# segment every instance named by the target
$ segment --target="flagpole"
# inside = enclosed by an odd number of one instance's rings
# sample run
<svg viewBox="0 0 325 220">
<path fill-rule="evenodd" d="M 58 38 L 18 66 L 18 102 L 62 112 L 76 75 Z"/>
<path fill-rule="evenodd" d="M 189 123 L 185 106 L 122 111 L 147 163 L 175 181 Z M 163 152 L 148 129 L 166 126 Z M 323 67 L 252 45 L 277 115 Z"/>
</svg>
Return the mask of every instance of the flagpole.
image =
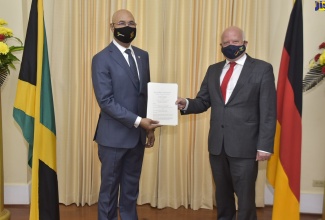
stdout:
<svg viewBox="0 0 325 220">
<path fill-rule="evenodd" d="M 4 186 L 3 169 L 3 148 L 2 129 L 2 118 L 1 99 L 1 89 L 0 91 L 0 220 L 9 220 L 10 218 L 10 213 L 8 210 L 4 209 Z"/>
<path fill-rule="evenodd" d="M 322 220 L 325 220 L 325 187 L 324 189 L 324 193 L 323 206 L 323 216 Z"/>
</svg>

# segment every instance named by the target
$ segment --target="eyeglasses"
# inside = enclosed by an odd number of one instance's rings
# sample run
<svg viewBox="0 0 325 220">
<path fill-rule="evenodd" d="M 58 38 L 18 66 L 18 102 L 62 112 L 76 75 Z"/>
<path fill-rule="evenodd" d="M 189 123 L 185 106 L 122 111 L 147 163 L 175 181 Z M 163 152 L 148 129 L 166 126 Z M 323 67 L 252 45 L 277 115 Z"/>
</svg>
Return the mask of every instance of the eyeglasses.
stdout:
<svg viewBox="0 0 325 220">
<path fill-rule="evenodd" d="M 242 41 L 229 41 L 220 43 L 220 44 L 222 47 L 226 47 L 230 45 L 241 45 L 246 43 L 246 41 L 244 40 Z"/>
<path fill-rule="evenodd" d="M 137 24 L 133 21 L 128 22 L 122 21 L 117 22 L 119 23 L 112 23 L 114 26 L 114 24 L 119 26 L 126 27 L 127 26 L 132 27 L 136 27 Z"/>
</svg>

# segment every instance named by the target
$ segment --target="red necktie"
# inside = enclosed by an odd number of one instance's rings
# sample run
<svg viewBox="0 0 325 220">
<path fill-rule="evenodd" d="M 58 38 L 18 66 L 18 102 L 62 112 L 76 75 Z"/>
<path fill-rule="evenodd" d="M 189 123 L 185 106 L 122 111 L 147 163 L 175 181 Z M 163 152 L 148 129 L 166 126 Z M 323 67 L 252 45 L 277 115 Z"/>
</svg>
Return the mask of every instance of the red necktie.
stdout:
<svg viewBox="0 0 325 220">
<path fill-rule="evenodd" d="M 229 62 L 230 66 L 228 70 L 225 75 L 221 85 L 221 90 L 224 101 L 226 101 L 226 92 L 228 83 L 232 75 L 234 68 L 234 67 L 236 64 L 236 62 Z"/>
</svg>

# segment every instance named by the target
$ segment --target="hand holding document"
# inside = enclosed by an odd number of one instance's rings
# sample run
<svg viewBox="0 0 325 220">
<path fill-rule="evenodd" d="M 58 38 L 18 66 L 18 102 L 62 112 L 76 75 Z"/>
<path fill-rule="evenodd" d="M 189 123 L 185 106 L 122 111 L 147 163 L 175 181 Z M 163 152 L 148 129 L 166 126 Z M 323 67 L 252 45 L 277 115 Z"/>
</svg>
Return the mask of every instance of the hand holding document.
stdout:
<svg viewBox="0 0 325 220">
<path fill-rule="evenodd" d="M 157 83 L 150 82 L 148 85 L 148 99 L 147 114 L 147 118 L 159 121 L 159 125 L 178 125 L 178 108 L 176 104 L 175 105 L 175 100 L 177 100 L 178 89 L 178 85 L 174 83 Z"/>
</svg>

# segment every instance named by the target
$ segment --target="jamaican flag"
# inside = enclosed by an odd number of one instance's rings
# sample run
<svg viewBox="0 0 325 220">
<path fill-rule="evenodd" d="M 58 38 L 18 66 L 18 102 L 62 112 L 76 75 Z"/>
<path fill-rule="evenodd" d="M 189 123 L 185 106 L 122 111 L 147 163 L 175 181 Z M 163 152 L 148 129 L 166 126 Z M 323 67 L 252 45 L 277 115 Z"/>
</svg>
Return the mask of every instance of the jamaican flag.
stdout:
<svg viewBox="0 0 325 220">
<path fill-rule="evenodd" d="M 43 13 L 43 0 L 32 0 L 27 32 L 25 40 L 25 46 L 22 59 L 17 88 L 16 97 L 14 105 L 13 116 L 20 127 L 23 135 L 29 146 L 28 163 L 32 170 L 32 184 L 30 214 L 30 220 L 59 220 L 58 185 L 56 167 L 56 134 L 54 108 L 52 95 L 52 91 L 46 34 Z"/>
</svg>

